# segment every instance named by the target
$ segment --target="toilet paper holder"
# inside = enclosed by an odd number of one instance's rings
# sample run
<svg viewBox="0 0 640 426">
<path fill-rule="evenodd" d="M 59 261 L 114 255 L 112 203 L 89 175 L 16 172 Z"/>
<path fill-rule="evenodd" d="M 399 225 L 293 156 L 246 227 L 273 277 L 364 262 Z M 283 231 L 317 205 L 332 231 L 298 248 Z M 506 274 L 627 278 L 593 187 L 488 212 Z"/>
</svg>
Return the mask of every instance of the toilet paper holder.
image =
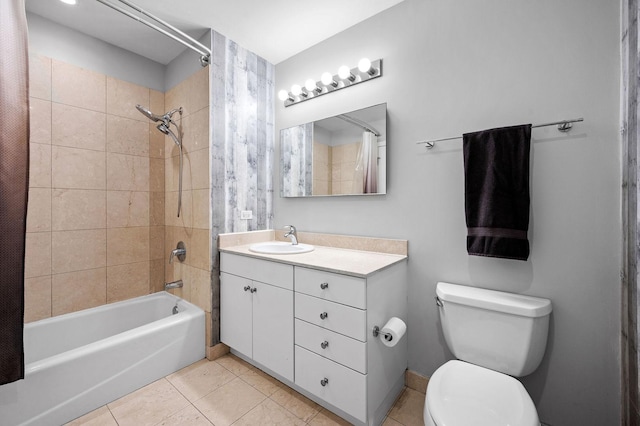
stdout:
<svg viewBox="0 0 640 426">
<path fill-rule="evenodd" d="M 384 335 L 385 339 L 388 340 L 392 337 L 390 333 L 382 332 L 379 326 L 374 326 L 373 329 L 373 335 L 374 337 L 378 337 L 380 334 Z"/>
</svg>

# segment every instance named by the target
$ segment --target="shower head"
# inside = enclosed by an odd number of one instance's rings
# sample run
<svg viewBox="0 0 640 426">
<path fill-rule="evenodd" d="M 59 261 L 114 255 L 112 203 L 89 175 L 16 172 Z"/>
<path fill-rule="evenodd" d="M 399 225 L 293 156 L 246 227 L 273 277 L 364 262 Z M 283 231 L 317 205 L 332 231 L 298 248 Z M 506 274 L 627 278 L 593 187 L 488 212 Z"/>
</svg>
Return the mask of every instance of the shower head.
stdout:
<svg viewBox="0 0 640 426">
<path fill-rule="evenodd" d="M 168 135 L 169 135 L 169 130 L 168 126 L 167 126 L 163 123 L 162 123 L 157 126 L 157 129 L 163 133 L 163 134 Z"/>
<path fill-rule="evenodd" d="M 181 142 L 174 133 L 170 129 L 168 124 L 164 123 L 160 123 L 157 127 L 158 130 L 164 134 L 170 136 L 176 145 L 182 150 L 182 146 Z"/>
<path fill-rule="evenodd" d="M 151 120 L 155 122 L 162 121 L 164 117 L 153 114 L 150 110 L 149 110 L 142 106 L 138 104 L 137 106 L 136 104 L 136 109 L 141 113 Z"/>
</svg>

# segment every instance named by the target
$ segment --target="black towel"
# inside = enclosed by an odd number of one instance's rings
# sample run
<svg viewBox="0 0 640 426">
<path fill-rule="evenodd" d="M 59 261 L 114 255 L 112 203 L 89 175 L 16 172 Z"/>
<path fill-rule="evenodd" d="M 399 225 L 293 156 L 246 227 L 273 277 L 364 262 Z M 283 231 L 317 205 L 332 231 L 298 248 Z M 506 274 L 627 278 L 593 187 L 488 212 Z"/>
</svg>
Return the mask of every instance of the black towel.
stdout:
<svg viewBox="0 0 640 426">
<path fill-rule="evenodd" d="M 523 260 L 527 260 L 529 255 L 529 243 L 527 237 L 530 201 L 529 188 L 529 167 L 531 124 L 480 131 L 463 135 L 463 144 L 465 179 L 465 210 L 467 229 L 467 250 L 469 255 L 496 257 Z"/>
</svg>

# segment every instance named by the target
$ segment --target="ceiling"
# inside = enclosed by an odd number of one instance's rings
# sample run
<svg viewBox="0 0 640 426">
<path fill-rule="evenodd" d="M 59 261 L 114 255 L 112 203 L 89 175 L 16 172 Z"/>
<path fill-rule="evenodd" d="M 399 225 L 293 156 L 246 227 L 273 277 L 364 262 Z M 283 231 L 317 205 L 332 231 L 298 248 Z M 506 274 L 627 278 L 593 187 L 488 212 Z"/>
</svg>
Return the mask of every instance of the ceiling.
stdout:
<svg viewBox="0 0 640 426">
<path fill-rule="evenodd" d="M 136 5 L 177 27 L 195 38 L 202 36 L 210 27 L 274 64 L 278 63 L 402 1 L 398 0 L 229 0 L 132 0 Z M 182 45 L 131 18 L 117 12 L 95 0 L 78 0 L 78 5 L 70 6 L 56 0 L 26 0 L 27 11 L 73 29 L 166 65 L 185 49 Z M 108 0 L 123 8 L 127 7 L 117 0 Z"/>
</svg>

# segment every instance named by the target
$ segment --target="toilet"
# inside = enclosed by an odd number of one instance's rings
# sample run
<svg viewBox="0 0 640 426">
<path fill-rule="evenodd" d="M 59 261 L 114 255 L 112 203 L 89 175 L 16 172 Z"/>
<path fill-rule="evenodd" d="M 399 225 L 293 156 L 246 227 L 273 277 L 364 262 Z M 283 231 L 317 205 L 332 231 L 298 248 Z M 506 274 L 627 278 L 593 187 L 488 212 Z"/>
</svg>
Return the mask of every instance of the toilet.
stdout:
<svg viewBox="0 0 640 426">
<path fill-rule="evenodd" d="M 424 421 L 426 426 L 540 426 L 536 408 L 524 387 L 515 377 L 525 376 L 536 370 L 542 360 L 546 347 L 549 319 L 552 308 L 550 300 L 541 298 L 439 282 L 436 291 L 442 329 L 447 344 L 457 360 L 448 361 L 434 372 L 429 381 L 425 398 Z"/>
</svg>

